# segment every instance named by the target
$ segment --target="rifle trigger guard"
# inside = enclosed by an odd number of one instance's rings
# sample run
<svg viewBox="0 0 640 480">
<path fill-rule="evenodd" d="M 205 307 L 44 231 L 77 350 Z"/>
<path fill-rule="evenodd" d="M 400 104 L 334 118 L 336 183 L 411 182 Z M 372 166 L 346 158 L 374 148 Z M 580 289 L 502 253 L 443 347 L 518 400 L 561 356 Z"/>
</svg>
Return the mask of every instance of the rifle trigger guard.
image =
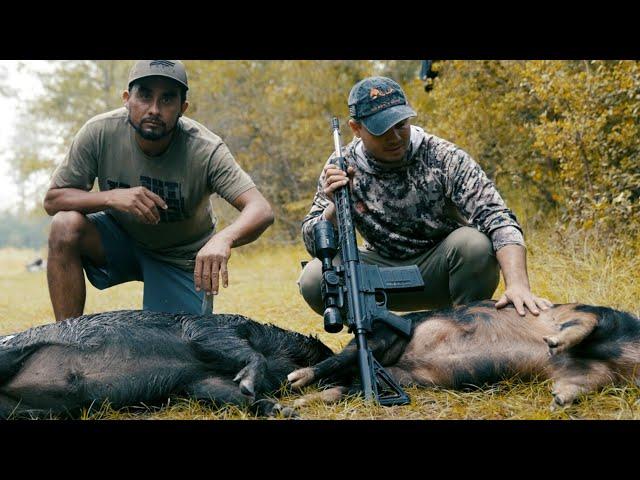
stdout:
<svg viewBox="0 0 640 480">
<path fill-rule="evenodd" d="M 383 290 L 377 290 L 375 293 L 375 300 L 376 304 L 380 307 L 384 307 L 387 303 L 388 297 L 387 298 L 387 293 Z M 383 297 L 379 301 L 379 296 Z"/>
</svg>

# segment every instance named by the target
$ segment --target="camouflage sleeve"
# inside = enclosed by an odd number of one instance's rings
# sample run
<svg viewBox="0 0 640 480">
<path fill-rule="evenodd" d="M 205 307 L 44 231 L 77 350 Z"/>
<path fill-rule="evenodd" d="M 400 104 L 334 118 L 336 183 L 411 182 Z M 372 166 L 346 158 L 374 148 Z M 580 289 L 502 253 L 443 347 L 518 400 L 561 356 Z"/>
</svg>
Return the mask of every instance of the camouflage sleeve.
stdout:
<svg viewBox="0 0 640 480">
<path fill-rule="evenodd" d="M 501 248 L 507 245 L 511 244 L 515 244 L 525 246 L 523 235 L 521 231 L 516 228 L 512 226 L 505 226 L 507 227 L 502 227 L 495 230 L 491 233 L 491 240 L 493 245 L 496 252 Z"/>
<path fill-rule="evenodd" d="M 305 217 L 302 222 L 302 236 L 306 249 L 312 257 L 315 257 L 315 248 L 313 234 L 313 229 L 316 223 L 323 219 L 322 215 L 331 202 L 324 193 L 324 168 L 317 183 L 317 188 L 310 211 Z M 326 163 L 325 165 L 332 162 L 333 154 Z"/>
<path fill-rule="evenodd" d="M 493 183 L 482 169 L 467 153 L 460 149 L 456 149 L 447 153 L 443 160 L 443 183 L 446 195 L 459 209 L 466 218 L 481 231 L 491 238 L 495 251 L 507 244 L 512 243 L 523 245 L 522 230 L 515 215 L 506 205 Z M 519 236 L 514 234 L 514 230 L 518 230 Z M 512 227 L 507 230 L 502 227 Z"/>
</svg>

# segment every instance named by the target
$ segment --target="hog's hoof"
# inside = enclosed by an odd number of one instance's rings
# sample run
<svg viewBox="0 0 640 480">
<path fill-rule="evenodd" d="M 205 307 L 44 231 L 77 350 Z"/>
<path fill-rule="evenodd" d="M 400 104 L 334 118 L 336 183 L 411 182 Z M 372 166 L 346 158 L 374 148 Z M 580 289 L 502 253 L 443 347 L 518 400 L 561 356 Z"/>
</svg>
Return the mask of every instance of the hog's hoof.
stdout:
<svg viewBox="0 0 640 480">
<path fill-rule="evenodd" d="M 254 375 L 250 375 L 251 371 L 248 365 L 242 369 L 234 378 L 233 381 L 237 383 L 239 382 L 239 386 L 240 390 L 243 394 L 251 397 L 255 396 Z"/>
<path fill-rule="evenodd" d="M 290 418 L 294 418 L 298 417 L 298 415 L 294 408 L 284 406 L 278 402 L 268 399 L 263 399 L 256 402 L 257 412 L 259 415 L 264 416 L 271 418 L 278 417 Z"/>
<path fill-rule="evenodd" d="M 306 396 L 305 396 L 298 399 L 294 400 L 293 404 L 294 408 L 299 408 L 304 407 L 313 402 Z"/>
<path fill-rule="evenodd" d="M 300 389 L 310 384 L 314 379 L 314 372 L 312 368 L 308 367 L 307 368 L 299 369 L 292 372 L 287 376 L 288 381 L 291 382 L 291 387 L 296 389 Z"/>
<path fill-rule="evenodd" d="M 272 417 L 281 416 L 285 418 L 299 418 L 299 416 L 295 409 L 291 407 L 281 405 L 280 403 L 276 403 L 273 407 L 271 414 L 268 416 Z"/>
<path fill-rule="evenodd" d="M 255 391 L 253 383 L 250 380 L 244 379 L 240 382 L 239 386 L 240 390 L 243 394 L 252 397 L 256 396 L 255 395 Z"/>
<path fill-rule="evenodd" d="M 569 406 L 573 403 L 576 397 L 575 393 L 569 392 L 562 392 L 553 390 L 552 393 L 553 397 L 554 397 L 550 407 L 552 411 Z"/>
<path fill-rule="evenodd" d="M 543 337 L 543 340 L 547 343 L 549 350 L 549 355 L 552 356 L 557 355 L 562 349 L 562 347 L 560 341 L 557 337 L 553 336 L 549 337 Z"/>
</svg>

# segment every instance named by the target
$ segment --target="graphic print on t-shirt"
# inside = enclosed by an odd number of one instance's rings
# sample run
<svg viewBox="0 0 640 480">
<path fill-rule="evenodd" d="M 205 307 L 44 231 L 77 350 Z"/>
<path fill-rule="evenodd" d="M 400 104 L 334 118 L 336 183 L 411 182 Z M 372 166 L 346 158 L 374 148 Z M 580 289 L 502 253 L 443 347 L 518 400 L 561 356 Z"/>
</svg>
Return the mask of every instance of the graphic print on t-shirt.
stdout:
<svg viewBox="0 0 640 480">
<path fill-rule="evenodd" d="M 185 200 L 181 192 L 181 184 L 177 182 L 165 181 L 142 175 L 140 177 L 140 185 L 146 188 L 162 198 L 168 206 L 167 210 L 158 209 L 160 216 L 160 221 L 164 223 L 175 222 L 187 219 L 185 208 Z M 107 179 L 107 183 L 110 190 L 120 188 L 131 188 L 127 183 Z"/>
</svg>

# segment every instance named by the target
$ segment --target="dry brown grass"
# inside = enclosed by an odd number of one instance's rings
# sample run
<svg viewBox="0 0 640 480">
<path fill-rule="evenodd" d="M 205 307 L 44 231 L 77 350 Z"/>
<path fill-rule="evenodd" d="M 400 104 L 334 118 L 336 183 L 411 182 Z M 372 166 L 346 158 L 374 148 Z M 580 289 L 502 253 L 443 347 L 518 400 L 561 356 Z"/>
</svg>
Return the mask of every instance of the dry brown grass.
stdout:
<svg viewBox="0 0 640 480">
<path fill-rule="evenodd" d="M 640 419 L 640 389 L 632 384 L 619 388 L 610 387 L 601 392 L 591 394 L 575 405 L 555 412 L 550 411 L 551 396 L 548 382 L 526 382 L 513 379 L 479 390 L 462 392 L 446 390 L 407 389 L 413 401 L 408 406 L 380 407 L 367 405 L 359 398 L 350 398 L 334 405 L 311 404 L 301 408 L 300 413 L 303 419 L 481 419 Z M 640 281 L 640 260 L 635 252 L 598 247 L 583 239 L 560 239 L 553 232 L 537 231 L 528 235 L 530 277 L 535 292 L 557 303 L 578 302 L 611 306 L 639 315 Z M 300 247 L 262 249 L 245 247 L 234 251 L 230 264 L 230 287 L 222 291 L 215 301 L 215 312 L 220 313 L 238 313 L 283 327 L 318 336 L 334 350 L 339 350 L 352 338 L 347 333 L 331 334 L 324 332 L 321 319 L 311 311 L 301 299 L 295 282 L 300 271 L 300 260 L 307 260 L 307 253 Z M 40 253 L 26 250 L 0 249 L 0 334 L 6 334 L 53 321 L 53 315 L 49 301 L 45 272 L 27 273 L 23 266 Z M 108 405 L 98 406 L 84 418 L 99 419 L 254 419 L 250 413 L 232 406 L 216 410 L 200 403 L 183 399 L 173 399 L 162 409 L 138 408 L 115 412 Z M 142 284 L 132 283 L 100 292 L 89 286 L 86 313 L 140 307 L 142 300 Z M 283 403 L 290 403 L 297 397 L 285 392 Z M 503 289 L 502 283 L 493 298 L 497 298 Z"/>
</svg>

